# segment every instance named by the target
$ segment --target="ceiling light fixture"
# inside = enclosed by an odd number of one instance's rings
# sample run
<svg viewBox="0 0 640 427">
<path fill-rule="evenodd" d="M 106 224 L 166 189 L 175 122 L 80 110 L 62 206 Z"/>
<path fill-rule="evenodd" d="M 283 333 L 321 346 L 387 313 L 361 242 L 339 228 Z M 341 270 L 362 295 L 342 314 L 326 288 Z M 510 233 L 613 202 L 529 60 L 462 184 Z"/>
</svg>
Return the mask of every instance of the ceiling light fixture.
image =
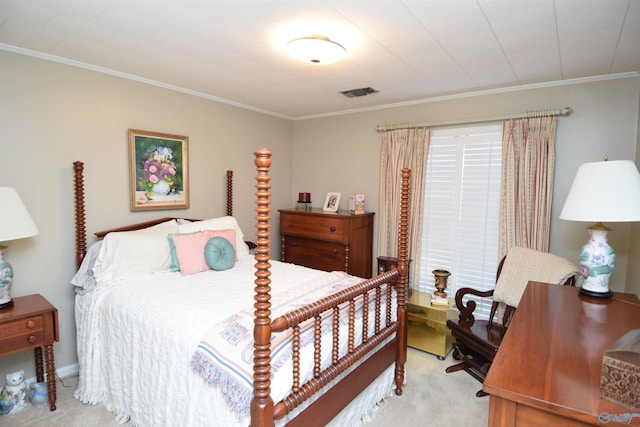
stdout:
<svg viewBox="0 0 640 427">
<path fill-rule="evenodd" d="M 328 37 L 320 35 L 312 35 L 306 37 L 295 39 L 289 42 L 287 46 L 293 55 L 300 60 L 304 62 L 317 65 L 321 65 L 333 63 L 343 58 L 346 53 L 346 49 L 340 44 L 330 40 Z"/>
</svg>

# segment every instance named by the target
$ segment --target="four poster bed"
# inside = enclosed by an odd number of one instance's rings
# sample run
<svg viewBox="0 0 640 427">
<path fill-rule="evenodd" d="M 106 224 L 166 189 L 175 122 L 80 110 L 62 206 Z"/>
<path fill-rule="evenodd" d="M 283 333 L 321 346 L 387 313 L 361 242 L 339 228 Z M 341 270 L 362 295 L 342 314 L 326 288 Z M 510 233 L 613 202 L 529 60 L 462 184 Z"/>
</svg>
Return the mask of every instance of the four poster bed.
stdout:
<svg viewBox="0 0 640 427">
<path fill-rule="evenodd" d="M 95 233 L 101 240 L 87 247 L 85 223 L 83 164 L 75 161 L 76 262 L 79 269 L 72 282 L 76 288 L 76 317 L 80 378 L 75 397 L 85 403 L 101 403 L 122 422 L 130 421 L 135 425 L 248 425 L 255 426 L 288 425 L 354 425 L 371 416 L 379 402 L 391 393 L 402 394 L 406 356 L 407 241 L 409 169 L 403 170 L 397 268 L 366 280 L 338 272 L 325 272 L 270 260 L 270 179 L 271 153 L 264 149 L 255 152 L 256 178 L 256 239 L 252 256 L 232 212 L 232 172 L 227 173 L 227 216 L 203 221 L 167 218 Z M 225 251 L 234 243 L 234 251 L 223 252 L 232 267 L 194 269 L 192 248 L 209 238 L 205 250 L 222 235 Z"/>
</svg>

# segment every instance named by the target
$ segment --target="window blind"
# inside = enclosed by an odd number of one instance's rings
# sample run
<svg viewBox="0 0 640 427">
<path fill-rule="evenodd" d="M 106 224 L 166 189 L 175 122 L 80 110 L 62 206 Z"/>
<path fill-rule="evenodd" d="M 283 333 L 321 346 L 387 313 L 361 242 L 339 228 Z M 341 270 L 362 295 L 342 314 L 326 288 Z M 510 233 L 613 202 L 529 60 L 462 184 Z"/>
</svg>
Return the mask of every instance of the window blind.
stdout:
<svg viewBox="0 0 640 427">
<path fill-rule="evenodd" d="M 470 127 L 432 130 L 426 167 L 425 198 L 419 287 L 421 291 L 432 293 L 435 289 L 433 269 L 444 269 L 451 272 L 446 291 L 451 298 L 460 287 L 471 287 L 481 290 L 494 289 L 497 268 L 501 172 L 502 154 L 502 126 L 493 124 Z M 480 317 L 488 317 L 491 302 L 476 299 L 478 306 L 476 310 Z"/>
</svg>

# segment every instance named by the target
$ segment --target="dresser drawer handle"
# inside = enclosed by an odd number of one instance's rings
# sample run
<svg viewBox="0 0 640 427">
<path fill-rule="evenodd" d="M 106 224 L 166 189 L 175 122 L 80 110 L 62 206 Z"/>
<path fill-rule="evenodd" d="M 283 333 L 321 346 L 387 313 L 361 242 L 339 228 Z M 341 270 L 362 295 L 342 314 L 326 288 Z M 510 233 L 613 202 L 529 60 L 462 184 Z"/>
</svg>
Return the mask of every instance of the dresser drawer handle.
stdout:
<svg viewBox="0 0 640 427">
<path fill-rule="evenodd" d="M 338 249 L 333 249 L 333 253 L 336 254 L 338 253 Z"/>
<path fill-rule="evenodd" d="M 330 229 L 331 232 L 335 232 L 336 231 L 336 227 L 335 226 L 331 226 Z"/>
<path fill-rule="evenodd" d="M 33 335 L 30 335 L 28 338 L 28 342 L 31 344 L 35 343 L 37 341 L 37 337 Z"/>
<path fill-rule="evenodd" d="M 33 320 L 28 320 L 27 323 L 27 327 L 28 329 L 32 329 L 36 328 L 37 325 L 35 321 Z"/>
</svg>

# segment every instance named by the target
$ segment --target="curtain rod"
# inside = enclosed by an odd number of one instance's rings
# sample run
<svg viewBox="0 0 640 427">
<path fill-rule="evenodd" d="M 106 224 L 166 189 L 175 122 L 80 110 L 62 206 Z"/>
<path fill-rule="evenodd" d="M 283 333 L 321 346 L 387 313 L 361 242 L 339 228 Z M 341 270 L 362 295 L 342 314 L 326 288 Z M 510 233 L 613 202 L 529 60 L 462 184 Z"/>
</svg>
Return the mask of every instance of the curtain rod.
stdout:
<svg viewBox="0 0 640 427">
<path fill-rule="evenodd" d="M 561 116 L 569 116 L 572 112 L 572 107 L 566 107 L 561 109 L 530 110 L 524 113 L 475 119 L 471 119 L 455 120 L 436 123 L 404 124 L 399 124 L 383 126 L 381 125 L 376 126 L 376 132 L 384 132 L 392 130 L 431 127 L 456 125 L 461 124 L 469 124 L 494 121 L 501 121 L 513 119 L 531 118 Z"/>
</svg>

